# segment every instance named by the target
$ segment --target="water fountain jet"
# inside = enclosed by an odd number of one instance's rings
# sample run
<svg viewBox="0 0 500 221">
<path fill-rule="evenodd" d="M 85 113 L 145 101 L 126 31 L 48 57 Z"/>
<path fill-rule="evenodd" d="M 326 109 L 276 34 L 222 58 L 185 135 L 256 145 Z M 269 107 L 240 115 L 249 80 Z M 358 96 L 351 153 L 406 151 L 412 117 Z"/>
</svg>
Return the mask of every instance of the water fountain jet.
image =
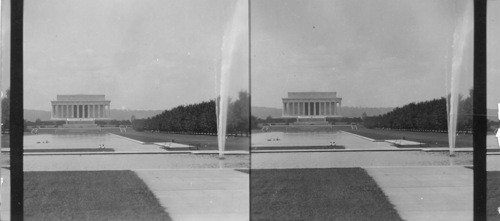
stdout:
<svg viewBox="0 0 500 221">
<path fill-rule="evenodd" d="M 451 73 L 447 73 L 447 90 L 449 93 L 447 105 L 448 121 L 448 136 L 450 157 L 455 155 L 456 134 L 459 99 L 459 89 L 460 75 L 463 68 L 465 47 L 467 46 L 467 42 L 472 32 L 472 9 L 473 7 L 471 1 L 467 1 L 463 15 L 459 19 L 454 32 L 453 36 Z"/>
<path fill-rule="evenodd" d="M 218 93 L 216 101 L 217 127 L 219 158 L 224 160 L 224 155 L 226 138 L 227 116 L 229 101 L 229 93 L 228 95 L 230 74 L 233 64 L 233 59 L 236 53 L 236 49 L 242 38 L 246 33 L 245 31 L 248 25 L 245 20 L 248 16 L 247 4 L 247 0 L 236 0 L 231 20 L 226 28 L 222 39 L 221 58 L 220 76 L 216 79 L 216 93 Z"/>
</svg>

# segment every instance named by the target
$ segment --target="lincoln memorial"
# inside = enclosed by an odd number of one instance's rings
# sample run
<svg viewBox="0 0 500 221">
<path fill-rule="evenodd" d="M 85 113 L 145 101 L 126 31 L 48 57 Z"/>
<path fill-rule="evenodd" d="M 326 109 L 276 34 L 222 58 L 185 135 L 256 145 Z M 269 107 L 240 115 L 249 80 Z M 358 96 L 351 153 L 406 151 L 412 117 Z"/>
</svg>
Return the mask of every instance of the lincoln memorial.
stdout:
<svg viewBox="0 0 500 221">
<path fill-rule="evenodd" d="M 283 106 L 282 117 L 287 118 L 317 118 L 336 117 L 340 117 L 339 111 L 341 107 L 341 100 L 343 99 L 336 96 L 336 92 L 289 92 L 287 98 L 282 98 L 283 102 Z"/>
<path fill-rule="evenodd" d="M 104 95 L 57 95 L 56 101 L 51 101 L 52 109 L 51 116 L 51 120 L 65 120 L 69 121 L 80 120 L 104 120 L 110 118 L 110 100 L 106 100 Z"/>
</svg>

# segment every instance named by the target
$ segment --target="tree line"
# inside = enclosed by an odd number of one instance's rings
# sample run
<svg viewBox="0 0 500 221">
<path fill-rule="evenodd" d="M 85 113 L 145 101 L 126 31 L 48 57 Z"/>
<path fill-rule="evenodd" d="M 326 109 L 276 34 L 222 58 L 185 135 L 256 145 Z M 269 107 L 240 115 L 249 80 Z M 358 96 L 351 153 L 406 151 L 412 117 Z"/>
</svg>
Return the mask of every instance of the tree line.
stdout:
<svg viewBox="0 0 500 221">
<path fill-rule="evenodd" d="M 172 133 L 205 134 L 216 135 L 217 131 L 216 99 L 195 104 L 185 105 L 181 105 L 146 119 L 134 119 L 132 125 L 135 130 L 151 130 Z M 249 133 L 250 122 L 249 117 L 249 102 L 250 100 L 248 92 L 242 91 L 238 93 L 238 99 L 234 101 L 229 100 L 227 122 L 227 133 L 234 134 L 248 135 Z"/>
<path fill-rule="evenodd" d="M 363 124 L 368 128 L 402 129 L 405 130 L 422 130 L 447 131 L 448 125 L 447 103 L 449 99 L 443 98 L 409 104 L 396 108 L 392 111 L 382 115 L 370 117 L 365 117 Z M 470 90 L 469 95 L 465 100 L 460 94 L 459 99 L 457 112 L 457 131 L 465 131 L 470 132 L 472 129 L 472 90 Z"/>
</svg>

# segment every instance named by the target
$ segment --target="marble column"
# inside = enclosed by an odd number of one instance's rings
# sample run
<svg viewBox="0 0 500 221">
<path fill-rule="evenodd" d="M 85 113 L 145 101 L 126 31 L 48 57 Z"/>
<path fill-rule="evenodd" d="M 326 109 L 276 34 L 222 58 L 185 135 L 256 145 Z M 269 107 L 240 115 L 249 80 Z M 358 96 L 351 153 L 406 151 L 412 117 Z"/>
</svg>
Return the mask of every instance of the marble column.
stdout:
<svg viewBox="0 0 500 221">
<path fill-rule="evenodd" d="M 292 107 L 291 106 L 291 102 L 287 102 L 287 116 L 290 116 L 291 115 L 291 111 Z"/>
</svg>

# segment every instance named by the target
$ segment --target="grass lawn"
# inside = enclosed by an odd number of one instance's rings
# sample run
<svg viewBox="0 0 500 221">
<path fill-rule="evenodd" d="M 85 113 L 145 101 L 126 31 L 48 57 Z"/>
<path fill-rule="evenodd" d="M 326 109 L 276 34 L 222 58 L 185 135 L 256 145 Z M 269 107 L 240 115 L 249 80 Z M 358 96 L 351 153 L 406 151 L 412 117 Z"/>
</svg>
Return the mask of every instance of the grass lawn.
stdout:
<svg viewBox="0 0 500 221">
<path fill-rule="evenodd" d="M 116 151 L 112 148 L 63 148 L 59 149 L 23 149 L 24 153 L 31 153 L 58 152 L 112 152 Z"/>
<path fill-rule="evenodd" d="M 362 168 L 326 168 L 324 169 L 259 169 L 250 171 L 251 193 L 251 220 L 390 220 L 402 220 L 392 205 L 373 179 Z"/>
<path fill-rule="evenodd" d="M 1 137 L 1 147 L 4 148 L 9 148 L 10 146 L 10 135 L 8 134 L 2 134 Z"/>
<path fill-rule="evenodd" d="M 25 220 L 172 220 L 153 194 L 142 180 L 133 171 L 64 171 L 60 172 L 24 172 L 24 210 Z"/>
<path fill-rule="evenodd" d="M 176 134 L 158 133 L 145 132 L 141 132 L 130 130 L 124 133 L 116 133 L 114 134 L 126 137 L 143 142 L 149 143 L 158 142 L 168 142 L 173 139 L 175 143 L 187 144 L 196 145 L 201 144 L 200 150 L 218 150 L 217 136 L 202 135 Z M 226 150 L 249 150 L 249 137 L 228 137 L 226 140 Z"/>
<path fill-rule="evenodd" d="M 268 146 L 256 147 L 252 147 L 252 150 L 299 150 L 318 149 L 345 149 L 345 146 L 339 145 L 334 146 L 330 146 L 326 145 L 327 146 L 282 146 L 284 147 L 276 146 Z"/>
<path fill-rule="evenodd" d="M 487 219 L 493 221 L 493 220 L 497 221 L 500 220 L 500 215 L 497 209 L 500 205 L 500 171 L 490 171 L 488 172 L 487 173 Z"/>
<path fill-rule="evenodd" d="M 392 130 L 370 129 L 358 126 L 358 130 L 345 130 L 345 131 L 363 136 L 377 140 L 400 139 L 404 138 L 407 140 L 419 142 L 427 144 L 431 147 L 448 147 L 448 133 L 420 132 L 402 131 Z M 456 147 L 472 147 L 472 134 L 465 134 L 467 135 L 460 134 L 456 139 Z"/>
</svg>

